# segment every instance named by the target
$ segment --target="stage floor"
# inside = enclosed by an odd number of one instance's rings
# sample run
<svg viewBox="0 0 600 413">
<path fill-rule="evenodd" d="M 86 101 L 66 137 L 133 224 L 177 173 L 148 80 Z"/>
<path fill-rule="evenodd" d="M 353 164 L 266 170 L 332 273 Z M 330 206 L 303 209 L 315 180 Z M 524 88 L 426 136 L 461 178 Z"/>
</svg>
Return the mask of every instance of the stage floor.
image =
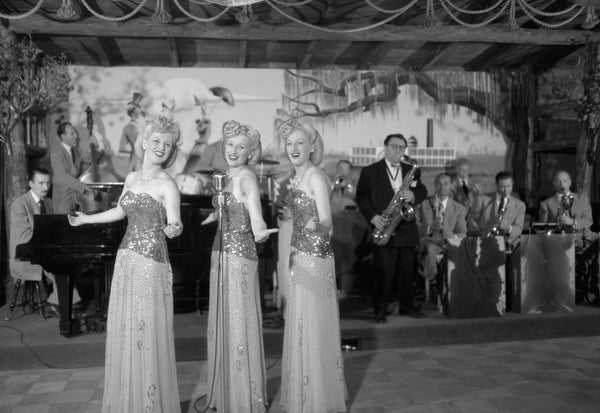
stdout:
<svg viewBox="0 0 600 413">
<path fill-rule="evenodd" d="M 530 340 L 560 337 L 570 337 L 600 335 L 600 308 L 589 305 L 576 306 L 575 311 L 525 315 L 514 313 L 508 313 L 502 317 L 459 319 L 449 319 L 434 308 L 424 308 L 427 318 L 417 319 L 392 313 L 385 324 L 373 323 L 369 297 L 350 297 L 340 301 L 342 342 L 363 351 L 425 346 Z M 41 322 L 37 313 L 16 317 L 11 322 L 3 321 L 8 311 L 8 305 L 0 308 L 0 370 L 12 370 L 46 368 L 76 368 L 99 367 L 104 365 L 105 333 L 89 333 L 70 338 L 61 337 L 58 332 L 58 320 L 51 318 Z M 206 329 L 207 313 L 189 312 L 174 315 L 177 360 L 181 362 L 206 360 Z M 283 329 L 264 328 L 265 353 L 267 357 L 280 357 L 283 340 Z M 265 314 L 277 319 L 277 312 Z"/>
</svg>

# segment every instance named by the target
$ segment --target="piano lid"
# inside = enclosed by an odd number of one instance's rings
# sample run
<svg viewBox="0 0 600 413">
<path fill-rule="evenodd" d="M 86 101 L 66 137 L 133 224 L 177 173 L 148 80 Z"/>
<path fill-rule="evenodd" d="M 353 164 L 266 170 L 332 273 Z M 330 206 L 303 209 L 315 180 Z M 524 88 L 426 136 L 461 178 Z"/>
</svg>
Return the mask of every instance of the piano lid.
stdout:
<svg viewBox="0 0 600 413">
<path fill-rule="evenodd" d="M 34 229 L 32 239 L 27 243 L 21 245 L 27 245 L 31 248 L 38 248 L 59 249 L 64 247 L 78 249 L 92 249 L 99 250 L 117 248 L 121 240 L 122 233 L 118 232 L 119 223 L 82 225 L 78 227 L 72 227 L 68 222 L 67 214 L 45 214 L 43 215 L 34 215 Z"/>
</svg>

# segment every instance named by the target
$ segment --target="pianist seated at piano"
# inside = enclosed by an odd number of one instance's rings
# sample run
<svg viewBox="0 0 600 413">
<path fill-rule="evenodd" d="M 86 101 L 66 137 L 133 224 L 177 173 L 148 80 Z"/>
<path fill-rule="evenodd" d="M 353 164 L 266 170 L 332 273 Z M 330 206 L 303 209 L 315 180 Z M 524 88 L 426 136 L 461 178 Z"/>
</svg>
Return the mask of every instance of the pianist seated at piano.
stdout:
<svg viewBox="0 0 600 413">
<path fill-rule="evenodd" d="M 41 214 L 53 214 L 52 202 L 47 198 L 52 182 L 50 172 L 43 168 L 35 168 L 31 171 L 28 183 L 30 190 L 13 201 L 10 211 L 10 271 L 13 278 L 23 281 L 42 281 L 43 276 L 54 285 L 55 281 L 54 276 L 39 266 L 26 261 L 20 261 L 15 258 L 16 246 L 29 242 L 33 234 L 34 215 Z M 47 299 L 46 314 L 60 319 L 57 305 L 59 304 L 57 291 L 54 287 Z M 80 296 L 75 288 L 73 294 L 73 304 L 80 303 Z"/>
<path fill-rule="evenodd" d="M 165 413 L 180 412 L 179 396 L 176 371 L 173 326 L 172 270 L 169 261 L 165 235 L 170 238 L 180 235 L 182 231 L 180 215 L 180 194 L 175 182 L 164 169 L 171 165 L 177 154 L 180 131 L 169 110 L 165 109 L 146 125 L 140 139 L 136 141 L 135 150 L 142 163 L 141 169 L 127 174 L 122 194 L 116 207 L 94 215 L 86 215 L 78 212 L 76 216 L 69 216 L 70 224 L 76 226 L 89 223 L 108 223 L 128 217 L 127 230 L 117 253 L 111 287 L 108 312 L 104 394 L 102 412 L 138 412 L 152 407 L 152 411 Z M 151 392 L 153 402 L 148 405 L 148 396 Z"/>
<path fill-rule="evenodd" d="M 508 171 L 501 171 L 495 176 L 496 184 L 496 190 L 494 194 L 480 196 L 476 201 L 473 207 L 469 212 L 467 216 L 467 225 L 469 231 L 480 232 L 482 236 L 504 236 L 510 246 L 516 246 L 523 229 L 526 207 L 524 203 L 512 195 L 513 184 L 514 182 L 512 174 Z"/>
<path fill-rule="evenodd" d="M 553 185 L 556 193 L 553 196 L 542 201 L 540 205 L 539 216 L 539 221 L 544 223 L 557 224 L 558 231 L 572 232 L 578 235 L 575 242 L 580 242 L 588 236 L 592 222 L 592 211 L 590 202 L 587 196 L 571 192 L 571 186 L 572 182 L 569 173 L 563 170 L 558 170 L 553 176 Z"/>
<path fill-rule="evenodd" d="M 467 207 L 449 197 L 452 186 L 451 176 L 446 173 L 441 173 L 434 178 L 435 194 L 429 197 L 426 201 L 419 204 L 415 207 L 415 218 L 420 236 L 419 273 L 428 281 L 434 280 L 438 274 L 438 265 L 441 255 L 446 251 L 446 241 L 450 238 L 462 238 L 466 236 L 467 228 L 466 221 Z"/>
</svg>

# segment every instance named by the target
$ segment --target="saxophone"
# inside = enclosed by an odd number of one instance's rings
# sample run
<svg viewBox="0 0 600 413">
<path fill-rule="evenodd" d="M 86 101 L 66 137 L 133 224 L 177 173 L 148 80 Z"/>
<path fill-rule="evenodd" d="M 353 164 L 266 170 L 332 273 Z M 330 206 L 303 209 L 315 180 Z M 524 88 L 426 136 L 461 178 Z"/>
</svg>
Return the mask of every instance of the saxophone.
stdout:
<svg viewBox="0 0 600 413">
<path fill-rule="evenodd" d="M 506 201 L 498 212 L 497 218 L 495 223 L 490 230 L 487 235 L 488 236 L 493 236 L 504 235 L 502 234 L 501 233 L 500 224 L 503 220 L 506 213 L 506 211 L 509 205 L 509 199 L 507 196 Z"/>
<path fill-rule="evenodd" d="M 559 218 L 569 215 L 574 201 L 574 196 L 570 193 L 568 194 L 561 194 L 560 200 L 559 207 L 557 211 L 557 221 L 558 227 L 561 233 L 565 233 L 565 226 L 561 223 Z"/>
<path fill-rule="evenodd" d="M 418 164 L 415 160 L 405 157 L 400 162 L 410 165 L 411 169 L 403 179 L 401 187 L 396 192 L 392 199 L 382 214 L 385 221 L 385 225 L 383 230 L 379 230 L 375 228 L 372 234 L 372 240 L 376 245 L 381 246 L 386 245 L 397 227 L 402 220 L 411 221 L 414 219 L 414 210 L 411 204 L 402 199 L 401 195 L 404 191 L 408 190 L 418 168 Z"/>
</svg>

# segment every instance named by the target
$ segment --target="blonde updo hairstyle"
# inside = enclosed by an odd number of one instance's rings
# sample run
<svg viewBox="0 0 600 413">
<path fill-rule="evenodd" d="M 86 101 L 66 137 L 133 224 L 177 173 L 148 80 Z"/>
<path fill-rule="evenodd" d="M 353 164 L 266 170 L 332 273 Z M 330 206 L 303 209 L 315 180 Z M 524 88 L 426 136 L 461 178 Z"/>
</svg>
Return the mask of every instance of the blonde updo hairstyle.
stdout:
<svg viewBox="0 0 600 413">
<path fill-rule="evenodd" d="M 252 166 L 257 164 L 260 160 L 262 156 L 262 147 L 260 139 L 260 133 L 255 129 L 249 125 L 240 123 L 234 120 L 229 120 L 223 124 L 222 133 L 222 153 L 225 158 L 225 145 L 228 140 L 236 136 L 247 136 L 249 143 L 249 151 L 247 164 Z"/>
<path fill-rule="evenodd" d="M 180 130 L 177 122 L 173 122 L 173 113 L 167 108 L 163 107 L 163 109 L 150 121 L 146 125 L 143 130 L 138 136 L 135 143 L 135 152 L 139 159 L 143 160 L 144 152 L 143 143 L 149 139 L 154 133 L 169 134 L 172 136 L 173 144 L 171 151 L 166 159 L 161 166 L 164 170 L 173 164 L 177 156 L 180 142 Z"/>
<path fill-rule="evenodd" d="M 318 165 L 322 162 L 324 153 L 324 144 L 321 135 L 311 125 L 295 120 L 288 120 L 279 127 L 278 134 L 278 138 L 284 142 L 294 131 L 302 131 L 308 139 L 309 143 L 313 146 L 313 150 L 311 151 L 309 159 L 314 165 Z"/>
</svg>

